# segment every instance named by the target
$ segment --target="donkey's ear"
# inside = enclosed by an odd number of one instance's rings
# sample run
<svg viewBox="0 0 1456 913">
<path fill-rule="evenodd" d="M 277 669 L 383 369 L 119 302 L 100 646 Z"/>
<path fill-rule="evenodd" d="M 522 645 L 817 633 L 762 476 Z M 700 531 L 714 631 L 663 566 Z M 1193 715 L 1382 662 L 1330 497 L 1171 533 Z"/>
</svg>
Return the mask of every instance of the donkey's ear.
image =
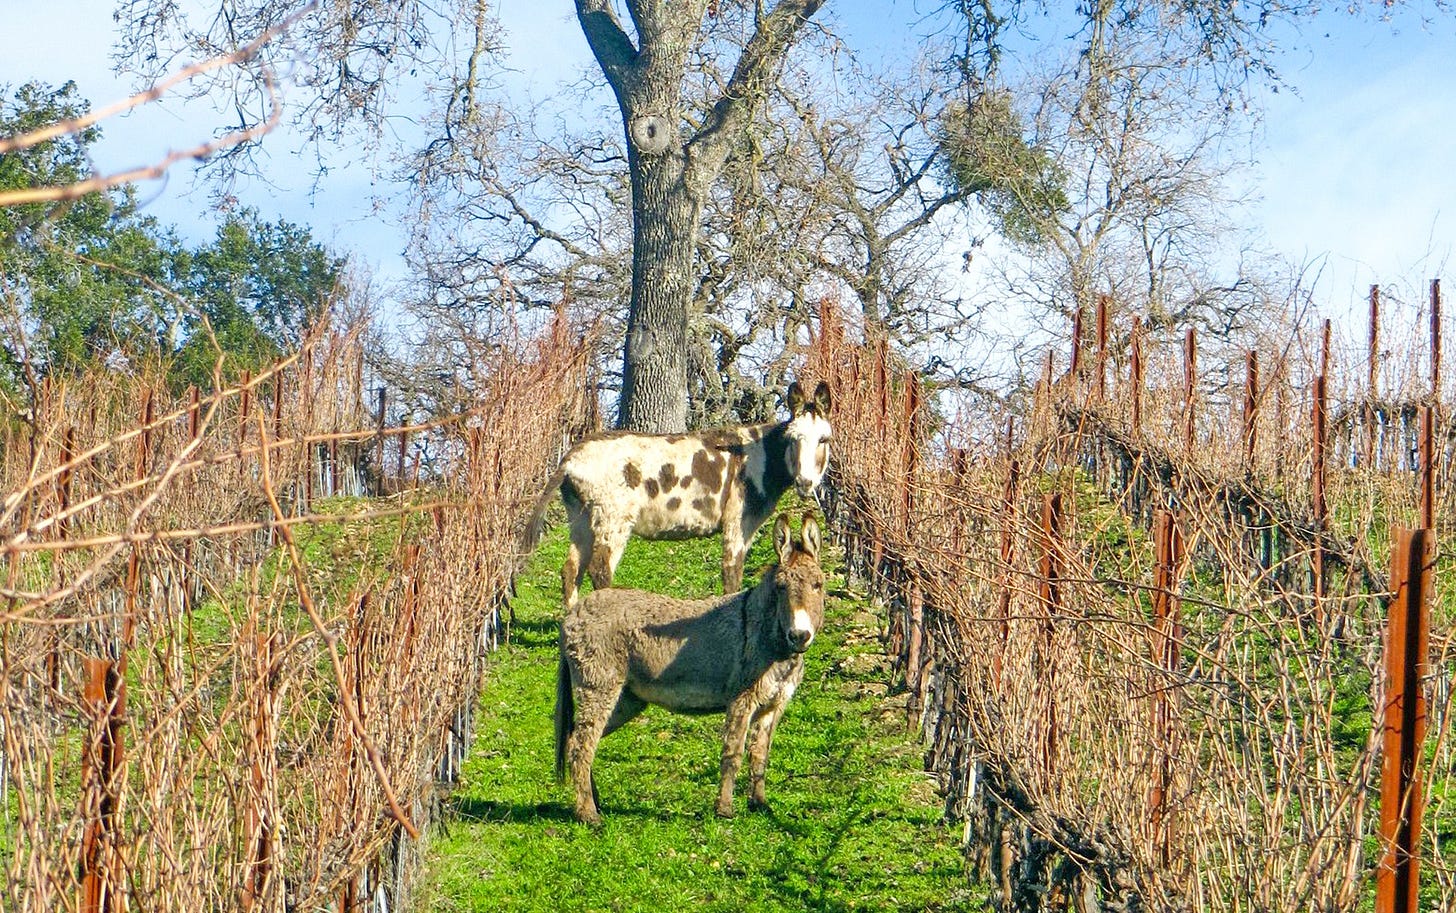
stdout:
<svg viewBox="0 0 1456 913">
<path fill-rule="evenodd" d="M 797 380 L 792 382 L 787 392 L 786 401 L 791 416 L 798 416 L 803 411 L 805 402 L 805 395 L 803 389 Z"/>
<path fill-rule="evenodd" d="M 802 524 L 802 539 L 804 551 L 817 560 L 820 554 L 822 540 L 820 527 L 814 514 L 810 512 L 805 514 Z"/>
<path fill-rule="evenodd" d="M 822 417 L 827 418 L 831 407 L 832 400 L 830 387 L 826 382 L 820 381 L 816 388 L 812 404 L 810 409 Z"/>
<path fill-rule="evenodd" d="M 780 562 L 785 563 L 792 551 L 793 544 L 789 520 L 786 515 L 780 514 L 776 519 L 773 531 L 773 540 Z"/>
</svg>

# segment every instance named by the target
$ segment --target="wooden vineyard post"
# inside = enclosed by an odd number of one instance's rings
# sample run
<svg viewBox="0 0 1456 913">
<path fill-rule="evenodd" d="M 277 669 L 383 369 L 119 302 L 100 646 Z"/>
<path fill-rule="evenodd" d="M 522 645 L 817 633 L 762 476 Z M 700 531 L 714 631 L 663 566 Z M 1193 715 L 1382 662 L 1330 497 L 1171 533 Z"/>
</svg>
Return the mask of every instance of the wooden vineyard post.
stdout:
<svg viewBox="0 0 1456 913">
<path fill-rule="evenodd" d="M 1432 530 L 1395 528 L 1390 577 L 1395 596 L 1390 600 L 1385 642 L 1385 686 L 1382 712 L 1381 839 L 1383 850 L 1376 872 L 1376 913 L 1414 913 L 1418 910 L 1419 846 L 1424 796 L 1421 769 L 1427 710 L 1420 682 L 1429 665 L 1429 604 L 1431 599 L 1435 549 Z"/>
<path fill-rule="evenodd" d="M 889 411 L 889 386 L 888 349 L 885 340 L 878 340 L 875 349 L 875 387 L 878 398 L 877 427 L 879 444 L 882 448 L 886 442 Z M 880 585 L 884 558 L 884 546 L 883 535 L 879 522 L 870 522 L 868 526 L 871 539 L 871 565 L 870 570 L 872 589 L 877 592 Z M 887 460 L 879 461 L 882 480 L 885 476 Z"/>
<path fill-rule="evenodd" d="M 918 374 L 912 371 L 906 376 L 906 397 L 904 422 L 905 438 L 902 455 L 903 471 L 902 475 L 901 494 L 904 528 L 907 538 L 913 534 L 912 523 L 912 510 L 919 466 L 919 425 L 922 396 L 921 382 Z"/>
<path fill-rule="evenodd" d="M 1443 420 L 1441 401 L 1441 292 L 1440 279 L 1432 279 L 1430 286 L 1431 328 L 1431 386 L 1429 414 L 1423 417 L 1422 446 L 1426 455 L 1422 461 L 1423 485 L 1423 526 L 1435 531 L 1435 488 L 1438 465 L 1438 452 L 1434 444 L 1434 430 Z M 1443 444 L 1439 452 L 1444 453 L 1447 447 Z"/>
<path fill-rule="evenodd" d="M 1144 371 L 1142 341 L 1142 318 L 1134 316 L 1131 338 L 1130 370 L 1131 402 L 1131 431 L 1135 437 L 1141 433 L 1143 376 Z"/>
<path fill-rule="evenodd" d="M 1379 338 L 1379 325 L 1380 293 L 1378 285 L 1370 285 L 1369 297 L 1368 357 L 1367 368 L 1367 395 L 1363 413 L 1366 435 L 1365 433 L 1364 465 L 1367 471 L 1374 467 L 1378 429 L 1378 414 L 1376 405 L 1378 400 Z"/>
<path fill-rule="evenodd" d="M 1179 613 L 1179 583 L 1183 565 L 1184 541 L 1175 514 L 1160 509 L 1154 516 L 1154 539 L 1155 559 L 1153 599 L 1152 664 L 1160 672 L 1163 683 L 1173 682 L 1180 670 L 1180 649 L 1182 629 Z M 1173 785 L 1172 760 L 1176 753 L 1176 727 L 1169 695 L 1171 690 L 1166 686 L 1154 688 L 1152 718 L 1155 761 L 1152 772 L 1153 782 L 1149 791 L 1149 806 L 1153 837 L 1159 857 L 1165 867 L 1171 861 L 1172 816 L 1168 799 Z"/>
<path fill-rule="evenodd" d="M 967 521 L 964 496 L 968 471 L 968 454 L 966 449 L 957 447 L 951 451 L 951 474 L 952 478 L 951 491 L 954 497 L 953 524 L 951 536 L 951 548 L 953 560 L 959 563 L 965 559 L 967 539 L 966 532 Z"/>
<path fill-rule="evenodd" d="M 1061 493 L 1047 493 L 1043 498 L 1041 529 L 1043 551 L 1039 594 L 1044 614 L 1042 656 L 1038 673 L 1044 688 L 1046 707 L 1042 752 L 1043 769 L 1048 778 L 1052 777 L 1056 768 L 1058 735 L 1055 697 L 1057 693 L 1056 668 L 1053 656 L 1056 618 L 1061 614 L 1061 601 L 1063 509 Z"/>
<path fill-rule="evenodd" d="M 82 838 L 81 913 L 109 913 L 121 910 L 124 906 L 116 893 L 123 879 L 117 868 L 119 859 L 115 851 L 118 837 L 122 771 L 124 760 L 122 733 L 126 696 L 123 670 L 116 660 L 90 657 L 85 660 L 84 705 L 92 726 L 82 774 L 87 819 Z"/>
<path fill-rule="evenodd" d="M 886 440 L 888 420 L 890 409 L 889 397 L 890 393 L 890 383 L 888 361 L 888 349 L 887 342 L 883 339 L 877 341 L 875 346 L 876 364 L 876 388 L 879 406 L 878 419 L 878 440 L 883 444 Z"/>
<path fill-rule="evenodd" d="M 312 401 L 313 394 L 312 373 L 312 346 L 306 342 L 299 356 L 299 379 L 294 413 L 295 419 L 295 435 L 298 439 L 301 452 L 301 471 L 303 475 L 303 500 L 298 512 L 303 515 L 309 512 L 315 496 L 314 485 L 316 455 L 316 443 L 311 439 L 313 418 Z M 357 377 L 354 387 L 356 396 L 362 396 Z"/>
</svg>

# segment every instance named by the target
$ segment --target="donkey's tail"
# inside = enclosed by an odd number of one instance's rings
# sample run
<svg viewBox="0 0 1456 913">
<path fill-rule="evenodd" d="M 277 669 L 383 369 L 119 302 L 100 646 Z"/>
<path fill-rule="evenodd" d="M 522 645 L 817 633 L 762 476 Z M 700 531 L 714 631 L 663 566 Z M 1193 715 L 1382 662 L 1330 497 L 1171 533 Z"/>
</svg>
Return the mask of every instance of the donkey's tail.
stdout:
<svg viewBox="0 0 1456 913">
<path fill-rule="evenodd" d="M 523 534 L 521 542 L 523 551 L 530 552 L 539 542 L 545 529 L 545 515 L 551 502 L 560 488 L 565 477 L 566 469 L 564 464 L 553 473 L 536 502 Z"/>
<path fill-rule="evenodd" d="M 564 627 L 559 640 L 560 648 L 557 682 L 557 691 L 554 717 L 555 739 L 555 776 L 558 783 L 563 782 L 565 778 L 567 745 L 567 739 L 574 729 L 574 702 L 571 685 L 570 674 L 565 649 Z"/>
</svg>

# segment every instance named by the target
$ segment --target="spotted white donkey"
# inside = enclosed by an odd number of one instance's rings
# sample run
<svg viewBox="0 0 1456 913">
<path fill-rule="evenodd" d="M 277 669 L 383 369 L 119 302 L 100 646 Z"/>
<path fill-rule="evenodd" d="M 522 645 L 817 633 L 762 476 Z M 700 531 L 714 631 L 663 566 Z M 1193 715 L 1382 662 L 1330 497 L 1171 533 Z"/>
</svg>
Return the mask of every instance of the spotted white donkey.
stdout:
<svg viewBox="0 0 1456 913">
<path fill-rule="evenodd" d="M 791 416 L 785 421 L 666 436 L 611 431 L 584 439 L 569 451 L 538 501 L 524 540 L 529 548 L 539 540 L 547 507 L 559 489 L 570 523 L 570 548 L 562 570 L 563 596 L 567 608 L 575 606 L 582 581 L 589 573 L 595 589 L 609 587 L 630 534 L 649 539 L 692 538 L 723 532 L 722 577 L 725 594 L 741 588 L 744 558 L 751 539 L 791 485 L 806 497 L 814 493 L 822 482 L 829 458 L 831 393 L 823 381 L 809 398 L 796 380 L 785 396 Z"/>
</svg>

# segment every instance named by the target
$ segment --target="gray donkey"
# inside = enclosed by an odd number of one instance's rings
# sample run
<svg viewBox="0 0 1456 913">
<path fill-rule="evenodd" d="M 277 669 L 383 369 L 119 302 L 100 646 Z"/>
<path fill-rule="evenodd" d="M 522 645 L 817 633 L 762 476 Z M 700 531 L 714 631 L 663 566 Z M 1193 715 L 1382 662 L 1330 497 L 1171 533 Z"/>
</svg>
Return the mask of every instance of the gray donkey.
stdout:
<svg viewBox="0 0 1456 913">
<path fill-rule="evenodd" d="M 600 823 L 591 765 L 600 739 L 635 717 L 650 704 L 690 715 L 726 712 L 716 813 L 724 818 L 733 816 L 732 794 L 750 729 L 754 732 L 749 750 L 751 777 L 750 808 L 767 808 L 763 787 L 767 757 L 776 724 L 803 675 L 803 654 L 824 621 L 824 575 L 819 563 L 821 533 L 812 514 L 804 517 L 801 544 L 793 541 L 787 516 L 778 516 L 772 533 L 779 560 L 754 588 L 729 596 L 687 601 L 630 589 L 597 589 L 567 612 L 562 624 L 555 718 L 557 780 L 563 780 L 568 760 L 575 789 L 575 815 L 590 825 Z"/>
</svg>

